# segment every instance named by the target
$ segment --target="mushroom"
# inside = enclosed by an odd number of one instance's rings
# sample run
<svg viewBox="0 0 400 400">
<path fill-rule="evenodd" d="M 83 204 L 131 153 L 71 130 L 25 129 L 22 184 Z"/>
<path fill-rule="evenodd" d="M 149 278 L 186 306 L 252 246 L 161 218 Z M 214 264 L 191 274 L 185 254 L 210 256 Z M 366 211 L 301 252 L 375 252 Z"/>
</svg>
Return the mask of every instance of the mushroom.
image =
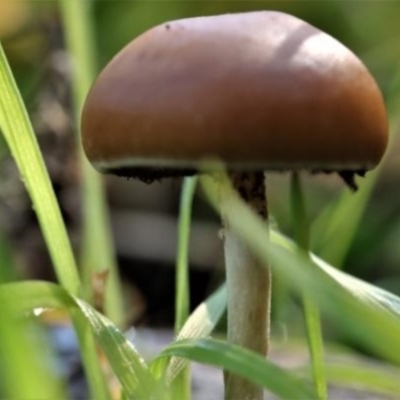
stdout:
<svg viewBox="0 0 400 400">
<path fill-rule="evenodd" d="M 383 99 L 375 81 L 360 60 L 348 49 L 332 37 L 298 18 L 283 13 L 262 11 L 176 20 L 150 29 L 127 45 L 101 73 L 89 94 L 83 111 L 82 128 L 83 147 L 89 160 L 98 171 L 141 179 L 147 182 L 162 178 L 197 174 L 204 158 L 215 157 L 225 162 L 234 186 L 249 205 L 267 221 L 268 216 L 265 189 L 264 170 L 289 171 L 338 172 L 353 186 L 353 174 L 361 174 L 379 164 L 388 142 L 388 125 Z M 270 275 L 266 266 L 261 266 L 233 231 L 225 223 L 224 242 L 228 296 L 228 340 L 266 356 L 268 348 L 270 288 Z M 262 399 L 262 389 L 228 373 L 225 377 L 226 398 Z M 222 219 L 224 219 L 224 192 L 221 196 Z"/>
</svg>

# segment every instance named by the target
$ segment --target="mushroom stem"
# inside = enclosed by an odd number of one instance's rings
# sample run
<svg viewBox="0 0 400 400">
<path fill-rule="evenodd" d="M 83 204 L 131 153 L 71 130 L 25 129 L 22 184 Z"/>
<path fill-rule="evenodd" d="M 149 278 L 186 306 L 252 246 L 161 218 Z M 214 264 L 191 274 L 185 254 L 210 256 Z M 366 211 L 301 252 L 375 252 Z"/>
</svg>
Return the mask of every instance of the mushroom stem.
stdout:
<svg viewBox="0 0 400 400">
<path fill-rule="evenodd" d="M 268 349 L 271 280 L 269 271 L 265 266 L 261 265 L 238 236 L 230 229 L 229 224 L 224 216 L 227 211 L 225 204 L 226 194 L 222 193 L 221 198 L 221 212 L 224 228 L 223 232 L 226 269 L 228 321 L 227 335 L 230 343 L 241 346 L 265 356 Z M 231 173 L 230 177 L 234 186 L 244 200 L 260 215 L 267 221 L 267 207 L 265 191 L 265 179 L 263 171 L 252 173 Z M 263 388 L 230 373 L 225 372 L 225 399 L 263 400 Z"/>
</svg>

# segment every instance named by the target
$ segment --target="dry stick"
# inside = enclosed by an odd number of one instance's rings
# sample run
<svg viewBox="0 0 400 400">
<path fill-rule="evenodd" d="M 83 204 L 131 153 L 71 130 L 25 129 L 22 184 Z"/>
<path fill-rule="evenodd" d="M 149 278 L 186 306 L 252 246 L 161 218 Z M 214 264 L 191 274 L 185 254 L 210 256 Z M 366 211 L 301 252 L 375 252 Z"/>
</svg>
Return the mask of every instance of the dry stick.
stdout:
<svg viewBox="0 0 400 400">
<path fill-rule="evenodd" d="M 221 212 L 224 228 L 223 232 L 228 300 L 227 304 L 228 310 L 228 341 L 233 344 L 241 346 L 260 354 L 266 356 L 268 349 L 270 305 L 271 279 L 269 270 L 259 263 L 239 237 L 231 230 L 224 214 L 228 212 L 226 202 L 226 193 L 221 192 Z M 251 173 L 230 173 L 233 185 L 247 203 L 262 217 L 267 221 L 267 207 L 265 191 L 265 179 L 263 171 Z M 263 389 L 258 386 L 230 373 L 225 372 L 225 399 L 258 400 L 263 400 Z"/>
</svg>

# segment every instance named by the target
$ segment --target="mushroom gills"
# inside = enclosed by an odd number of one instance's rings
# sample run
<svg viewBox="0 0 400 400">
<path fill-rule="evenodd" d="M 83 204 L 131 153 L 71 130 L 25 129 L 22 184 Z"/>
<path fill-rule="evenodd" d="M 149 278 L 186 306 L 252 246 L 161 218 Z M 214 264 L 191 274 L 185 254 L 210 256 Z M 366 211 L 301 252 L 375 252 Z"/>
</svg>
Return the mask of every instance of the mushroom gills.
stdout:
<svg viewBox="0 0 400 400">
<path fill-rule="evenodd" d="M 192 176 L 198 174 L 199 170 L 195 168 L 179 169 L 181 168 L 160 168 L 138 167 L 120 167 L 116 168 L 111 168 L 107 171 L 119 177 L 133 178 L 138 179 L 143 182 L 149 184 L 153 183 L 155 181 L 159 181 L 165 178 L 173 178 L 185 176 Z M 353 191 L 357 191 L 358 187 L 355 181 L 355 177 L 356 175 L 364 177 L 367 170 L 361 169 L 359 170 L 311 170 L 311 174 L 325 173 L 323 174 L 337 173 L 347 186 Z M 282 170 L 278 170 L 275 172 L 289 172 Z"/>
</svg>

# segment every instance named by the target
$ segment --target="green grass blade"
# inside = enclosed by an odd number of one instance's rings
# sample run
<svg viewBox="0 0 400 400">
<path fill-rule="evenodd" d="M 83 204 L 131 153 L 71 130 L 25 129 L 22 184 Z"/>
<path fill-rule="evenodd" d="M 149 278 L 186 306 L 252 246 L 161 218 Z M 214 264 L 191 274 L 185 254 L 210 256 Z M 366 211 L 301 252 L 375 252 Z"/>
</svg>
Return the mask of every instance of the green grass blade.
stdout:
<svg viewBox="0 0 400 400">
<path fill-rule="evenodd" d="M 335 202 L 329 205 L 316 221 L 313 226 L 312 236 L 313 238 L 313 250 L 317 252 L 323 259 L 338 267 L 342 266 L 354 240 L 357 230 L 373 191 L 385 158 L 384 158 L 379 167 L 374 171 L 368 173 L 366 177 L 362 179 L 359 190 L 355 194 L 346 189 Z M 392 79 L 387 100 L 389 114 L 390 136 L 394 137 L 400 132 L 400 113 L 398 112 L 400 101 L 400 64 Z M 389 144 L 389 148 L 386 154 L 390 153 L 392 140 Z"/>
<path fill-rule="evenodd" d="M 191 219 L 192 204 L 196 186 L 197 177 L 190 177 L 184 179 L 181 196 L 179 217 L 178 236 L 177 262 L 176 265 L 176 291 L 175 314 L 175 331 L 177 335 L 185 323 L 189 313 L 190 306 L 189 301 L 190 294 L 188 269 L 190 229 Z"/>
<path fill-rule="evenodd" d="M 380 173 L 381 167 L 384 163 L 384 159 L 379 167 L 374 171 L 368 173 L 366 178 L 363 178 L 359 190 L 355 194 L 346 189 L 335 202 L 329 205 L 316 221 L 313 226 L 312 237 L 313 235 L 313 249 L 324 259 L 338 267 L 342 266 L 349 251 L 356 234 L 357 230 L 375 186 Z M 400 101 L 400 67 L 394 75 L 389 89 L 389 93 L 387 102 L 390 113 L 389 124 L 390 122 L 390 135 L 393 137 L 398 134 L 400 122 L 400 113 L 398 112 Z"/>
<path fill-rule="evenodd" d="M 81 323 L 90 328 L 101 348 L 107 356 L 109 362 L 121 384 L 123 389 L 129 398 L 150 399 L 153 393 L 158 387 L 145 363 L 131 344 L 111 321 L 93 309 L 90 305 L 70 294 L 57 285 L 45 282 L 31 281 L 25 282 L 5 284 L 0 287 L 0 303 L 9 306 L 12 312 L 22 314 L 37 307 L 54 308 L 60 308 L 69 311 L 71 315 L 79 318 Z M 102 399 L 107 398 L 104 393 L 91 396 L 95 398 Z"/>
<path fill-rule="evenodd" d="M 366 365 L 359 363 L 332 363 L 326 363 L 326 372 L 330 382 L 341 386 L 358 388 L 372 392 L 381 395 L 397 396 L 400 392 L 400 388 L 399 373 L 398 369 L 390 368 L 381 365 L 373 366 Z"/>
<path fill-rule="evenodd" d="M 1 127 L 2 125 L 0 120 L 0 160 L 2 160 L 8 152 L 8 149 L 4 139 L 1 132 Z"/>
<path fill-rule="evenodd" d="M 17 88 L 3 51 L 0 45 L 0 121 L 7 143 L 16 162 L 33 203 L 37 216 L 59 280 L 66 290 L 73 294 L 79 293 L 81 289 L 78 273 L 72 251 L 50 180 L 25 108 Z M 83 353 L 82 354 L 93 394 L 100 398 L 106 398 L 107 388 L 99 383 L 104 381 L 96 357 L 96 350 L 93 340 L 88 336 L 86 327 L 74 319 L 75 327 L 77 331 Z"/>
<path fill-rule="evenodd" d="M 337 269 L 310 252 L 310 257 L 315 265 L 327 274 L 345 289 L 360 301 L 380 311 L 384 311 L 397 317 L 400 318 L 400 297 L 397 296 L 385 290 L 363 281 Z M 282 234 L 271 229 L 271 241 L 291 252 L 295 252 L 295 246 L 293 242 Z"/>
<path fill-rule="evenodd" d="M 257 354 L 240 347 L 231 345 L 225 342 L 208 339 L 188 339 L 175 342 L 164 350 L 159 357 L 168 356 L 184 357 L 194 361 L 214 365 L 241 376 L 269 390 L 278 396 L 285 399 L 296 398 L 312 399 L 316 397 L 306 384 L 289 373 L 273 364 Z"/>
<path fill-rule="evenodd" d="M 65 399 L 66 395 L 61 384 L 60 386 L 59 378 L 49 367 L 51 363 L 45 363 L 48 351 L 44 343 L 28 333 L 33 333 L 29 321 L 22 321 L 16 320 L 3 305 L 0 320 L 0 361 L 2 373 L 1 381 L 2 383 L 1 388 L 2 398 L 13 399 L 29 399 L 33 400 L 38 399 Z"/>
<path fill-rule="evenodd" d="M 188 317 L 190 309 L 189 263 L 189 246 L 192 204 L 197 182 L 197 177 L 186 177 L 184 181 L 181 194 L 178 231 L 178 242 L 176 268 L 176 289 L 175 312 L 175 332 L 178 334 Z M 190 367 L 188 366 L 182 370 L 177 378 L 172 384 L 173 398 L 180 399 L 190 400 L 191 396 L 191 376 Z"/>
<path fill-rule="evenodd" d="M 25 399 L 29 400 L 42 399 L 46 399 L 51 400 L 56 398 L 61 400 L 66 398 L 65 388 L 61 384 L 58 377 L 51 368 L 50 358 L 46 360 L 46 357 L 50 357 L 49 350 L 44 342 L 42 337 L 33 333 L 35 327 L 30 320 L 15 318 L 10 307 L 6 302 L 2 302 L 0 317 L 0 353 L 1 379 L 0 394 L 1 398 L 14 399 Z"/>
<path fill-rule="evenodd" d="M 100 362 L 99 357 L 98 350 L 93 332 L 84 315 L 83 315 L 74 308 L 70 310 L 70 314 L 78 340 L 80 351 L 89 388 L 91 397 L 95 399 L 110 400 L 112 399 Z"/>
<path fill-rule="evenodd" d="M 114 247 L 110 234 L 109 217 L 101 176 L 90 166 L 83 153 L 80 142 L 80 135 L 77 133 L 77 138 L 80 155 L 80 163 L 82 172 L 83 188 L 83 229 L 82 264 L 85 277 L 85 291 L 89 298 L 93 298 L 92 284 L 97 274 L 108 271 L 104 303 L 105 312 L 112 320 L 120 326 L 124 325 L 124 315 L 122 295 Z M 74 0 L 59 0 L 68 49 L 70 54 L 73 68 L 73 97 L 76 127 L 80 127 L 80 117 L 85 98 L 96 73 L 94 30 L 92 25 L 91 8 L 92 3 L 88 1 Z"/>
<path fill-rule="evenodd" d="M 30 121 L 1 45 L 0 43 L 0 125 L 10 150 L 17 164 L 23 180 L 31 198 L 48 248 L 59 280 L 64 287 L 72 293 L 77 294 L 80 288 L 80 282 L 72 251 L 50 180 L 33 131 Z"/>
<path fill-rule="evenodd" d="M 323 340 L 321 330 L 321 326 L 319 310 L 314 301 L 308 296 L 303 296 L 303 304 L 308 343 L 312 367 L 312 375 L 318 399 L 327 399 L 327 389 L 325 369 L 324 361 Z"/>
<path fill-rule="evenodd" d="M 133 347 L 112 322 L 107 319 L 82 300 L 76 299 L 74 300 L 90 325 L 99 343 L 107 357 L 114 371 L 125 391 L 132 397 L 136 397 L 140 399 L 150 399 L 155 386 L 155 382 L 150 373 L 145 363 Z"/>
<path fill-rule="evenodd" d="M 267 229 L 261 220 L 249 209 L 245 205 L 231 187 L 230 188 L 231 198 L 229 202 L 228 221 L 231 227 L 264 263 L 269 260 L 274 269 L 275 273 L 280 274 L 295 292 L 301 293 L 308 293 L 330 316 L 334 318 L 340 328 L 355 339 L 368 346 L 369 350 L 395 363 L 400 364 L 400 354 L 391 350 L 400 346 L 400 320 L 392 315 L 362 302 L 329 275 L 315 265 L 300 259 L 283 248 L 270 242 Z M 211 179 L 204 179 L 204 187 L 213 205 L 218 208 L 218 191 Z M 230 186 L 226 179 L 223 184 Z"/>
<path fill-rule="evenodd" d="M 226 287 L 224 284 L 206 300 L 199 305 L 190 316 L 178 335 L 177 340 L 190 339 L 196 339 L 208 337 L 211 333 L 222 316 L 226 309 L 227 299 Z M 173 381 L 178 376 L 188 363 L 188 361 L 182 358 L 172 357 L 167 367 L 167 371 L 166 375 L 169 382 Z M 153 371 L 160 366 L 155 364 L 150 367 Z M 160 360 L 163 362 L 166 360 Z"/>
<path fill-rule="evenodd" d="M 370 198 L 377 179 L 378 174 L 376 171 L 368 173 L 356 194 L 346 189 L 337 200 L 326 209 L 316 221 L 312 228 L 313 248 L 323 259 L 338 267 L 342 266 L 350 249 L 366 207 Z"/>
<path fill-rule="evenodd" d="M 11 283 L 0 286 L 0 303 L 8 306 L 14 315 L 19 314 L 25 314 L 36 308 L 51 308 L 68 309 L 71 313 L 71 317 L 73 321 L 78 339 L 80 350 L 88 380 L 92 397 L 102 399 L 109 399 L 111 398 L 105 382 L 97 354 L 96 346 L 90 326 L 82 314 L 78 312 L 71 296 L 59 286 L 51 283 L 34 281 L 24 281 L 26 282 Z"/>
<path fill-rule="evenodd" d="M 311 361 L 313 380 L 318 398 L 322 400 L 327 399 L 327 388 L 324 367 L 324 360 L 323 341 L 319 310 L 317 306 L 314 302 L 305 292 L 302 297 L 303 311 L 305 320 L 306 330 Z M 308 260 L 309 254 L 309 227 L 305 207 L 305 203 L 299 173 L 293 172 L 291 179 L 291 195 L 292 209 L 295 228 L 295 234 L 299 257 L 303 257 Z"/>
</svg>

